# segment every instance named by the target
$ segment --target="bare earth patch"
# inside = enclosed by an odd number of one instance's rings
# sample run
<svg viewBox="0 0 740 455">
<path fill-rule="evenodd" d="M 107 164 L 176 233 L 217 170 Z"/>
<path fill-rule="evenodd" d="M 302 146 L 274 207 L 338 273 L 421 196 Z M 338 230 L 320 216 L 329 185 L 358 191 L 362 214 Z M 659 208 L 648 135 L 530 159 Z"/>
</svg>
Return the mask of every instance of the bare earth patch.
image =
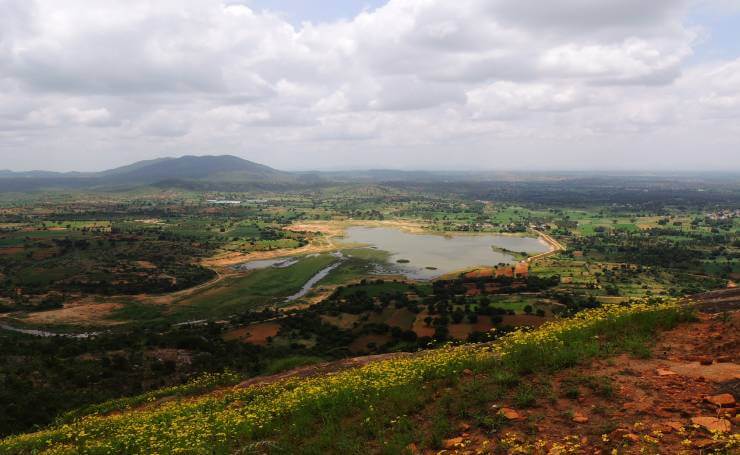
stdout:
<svg viewBox="0 0 740 455">
<path fill-rule="evenodd" d="M 106 319 L 113 311 L 122 307 L 123 305 L 119 303 L 100 303 L 89 300 L 81 300 L 79 301 L 65 304 L 61 309 L 30 313 L 23 319 L 26 322 L 36 324 L 69 324 L 92 325 L 117 325 L 124 322 Z"/>
<path fill-rule="evenodd" d="M 666 454 L 734 453 L 724 448 L 729 434 L 737 433 L 740 423 L 737 401 L 740 385 L 740 311 L 726 315 L 701 315 L 699 323 L 685 324 L 661 335 L 649 358 L 637 358 L 627 355 L 595 360 L 587 365 L 558 372 L 552 378 L 528 377 L 535 386 L 550 391 L 538 397 L 534 407 L 518 408 L 511 396 L 491 404 L 491 413 L 499 415 L 506 423 L 500 431 L 490 435 L 464 421 L 454 423 L 461 429 L 459 434 L 443 442 L 446 454 L 530 453 L 619 454 L 657 453 Z M 713 439 L 712 430 L 725 432 L 724 442 Z M 421 451 L 413 445 L 409 447 L 411 453 L 433 454 L 438 451 Z M 472 375 L 461 380 L 474 380 Z"/>
<path fill-rule="evenodd" d="M 279 323 L 270 322 L 252 325 L 232 330 L 224 334 L 223 338 L 228 341 L 232 341 L 237 340 L 246 343 L 261 345 L 266 345 L 268 342 L 268 338 L 274 337 L 278 334 L 280 327 Z"/>
<path fill-rule="evenodd" d="M 152 270 L 157 268 L 157 266 L 151 262 L 147 261 L 136 261 L 137 266 L 142 269 Z"/>
</svg>

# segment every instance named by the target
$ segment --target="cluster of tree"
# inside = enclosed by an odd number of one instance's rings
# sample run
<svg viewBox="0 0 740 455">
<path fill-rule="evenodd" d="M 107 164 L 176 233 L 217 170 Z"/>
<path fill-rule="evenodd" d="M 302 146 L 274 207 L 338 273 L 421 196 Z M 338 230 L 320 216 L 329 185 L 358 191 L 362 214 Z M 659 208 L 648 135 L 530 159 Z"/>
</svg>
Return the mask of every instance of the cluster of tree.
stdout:
<svg viewBox="0 0 740 455">
<path fill-rule="evenodd" d="M 264 349 L 249 344 L 223 342 L 218 326 L 161 331 L 155 330 L 135 330 L 131 332 L 118 332 L 87 339 L 55 338 L 40 338 L 0 330 L 0 399 L 4 409 L 0 414 L 0 436 L 27 431 L 44 426 L 62 413 L 82 406 L 124 396 L 130 396 L 153 389 L 182 383 L 204 372 L 217 372 L 228 369 L 249 375 L 258 373 L 271 358 L 281 355 L 288 356 L 289 352 L 267 354 Z M 166 359 L 160 360 L 157 351 L 161 349 L 177 349 L 189 360 L 182 362 Z"/>
</svg>

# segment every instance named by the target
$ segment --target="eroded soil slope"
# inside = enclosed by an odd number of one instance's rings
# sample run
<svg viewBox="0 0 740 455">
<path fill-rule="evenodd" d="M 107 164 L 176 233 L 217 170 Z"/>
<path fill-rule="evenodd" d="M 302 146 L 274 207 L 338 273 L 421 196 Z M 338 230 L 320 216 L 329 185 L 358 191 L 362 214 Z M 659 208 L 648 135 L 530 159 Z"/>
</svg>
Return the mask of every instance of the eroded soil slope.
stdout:
<svg viewBox="0 0 740 455">
<path fill-rule="evenodd" d="M 739 453 L 740 448 L 728 446 L 737 441 L 740 422 L 737 400 L 740 396 L 740 311 L 731 309 L 737 305 L 712 306 L 703 305 L 698 322 L 683 325 L 662 334 L 654 348 L 637 349 L 631 354 L 593 361 L 590 365 L 562 371 L 553 377 L 532 379 L 534 393 L 530 401 L 519 397 L 507 397 L 491 405 L 491 412 L 503 421 L 502 428 L 494 437 L 462 420 L 456 423 L 460 436 L 444 440 L 441 453 L 473 454 L 478 453 L 657 453 L 668 454 L 691 453 Z M 413 453 L 440 453 L 440 450 L 420 450 L 413 444 L 407 448 Z M 724 432 L 722 437 L 712 436 L 714 431 Z M 476 378 L 470 373 L 469 382 Z"/>
</svg>

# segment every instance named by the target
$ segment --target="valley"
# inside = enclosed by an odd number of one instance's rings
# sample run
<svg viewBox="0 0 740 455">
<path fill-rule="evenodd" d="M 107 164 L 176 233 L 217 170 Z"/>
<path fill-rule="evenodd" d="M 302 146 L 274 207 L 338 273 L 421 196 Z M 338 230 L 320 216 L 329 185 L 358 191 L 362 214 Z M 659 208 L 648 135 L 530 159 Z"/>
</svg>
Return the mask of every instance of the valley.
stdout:
<svg viewBox="0 0 740 455">
<path fill-rule="evenodd" d="M 696 197 L 692 187 L 644 203 L 637 200 L 584 202 L 580 193 L 544 203 L 535 192 L 513 200 L 504 194 L 481 196 L 496 185 L 472 185 L 450 195 L 443 183 L 431 181 L 410 186 L 400 182 L 357 184 L 326 182 L 308 189 L 302 185 L 246 191 L 194 190 L 191 185 L 165 187 L 144 185 L 131 189 L 44 190 L 0 196 L 0 347 L 5 353 L 0 368 L 7 379 L 0 401 L 16 403 L 0 422 L 4 435 L 21 432 L 70 412 L 79 412 L 103 402 L 185 387 L 207 374 L 221 384 L 338 360 L 424 351 L 452 344 L 471 345 L 490 343 L 516 330 L 536 328 L 606 305 L 654 302 L 734 286 L 739 277 L 737 191 L 720 184 Z M 572 192 L 580 183 L 571 179 L 561 184 Z M 591 186 L 582 186 L 581 193 L 594 194 Z M 552 184 L 533 181 L 531 187 Z"/>
<path fill-rule="evenodd" d="M 108 1 L 0 0 L 0 455 L 740 455 L 740 4 L 739 0 L 464 0 L 380 0 L 328 1 L 268 0 Z"/>
</svg>

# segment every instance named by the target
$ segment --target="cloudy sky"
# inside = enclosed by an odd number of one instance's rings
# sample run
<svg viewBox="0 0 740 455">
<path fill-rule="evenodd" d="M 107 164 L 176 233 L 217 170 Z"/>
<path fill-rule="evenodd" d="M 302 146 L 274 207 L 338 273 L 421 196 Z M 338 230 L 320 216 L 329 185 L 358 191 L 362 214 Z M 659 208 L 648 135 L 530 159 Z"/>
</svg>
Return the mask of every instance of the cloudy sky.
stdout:
<svg viewBox="0 0 740 455">
<path fill-rule="evenodd" d="M 173 0 L 0 0 L 0 169 L 97 170 L 149 158 L 190 154 L 232 154 L 283 169 L 403 168 L 408 169 L 487 169 L 740 170 L 740 0 Z"/>
</svg>

